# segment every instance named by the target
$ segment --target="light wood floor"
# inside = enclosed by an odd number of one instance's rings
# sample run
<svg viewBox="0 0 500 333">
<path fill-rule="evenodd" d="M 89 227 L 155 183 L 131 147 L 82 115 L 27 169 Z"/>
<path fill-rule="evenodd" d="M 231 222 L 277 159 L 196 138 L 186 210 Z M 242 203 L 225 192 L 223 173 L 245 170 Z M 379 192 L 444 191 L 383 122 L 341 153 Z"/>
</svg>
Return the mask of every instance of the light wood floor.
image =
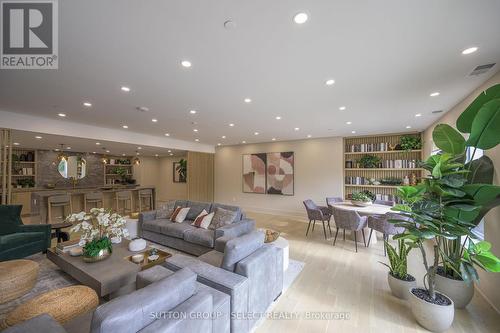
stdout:
<svg viewBox="0 0 500 333">
<path fill-rule="evenodd" d="M 406 303 L 392 296 L 387 283 L 387 268 L 378 262 L 387 260 L 383 254 L 382 242 L 368 248 L 358 246 L 358 254 L 354 250 L 354 243 L 350 241 L 343 242 L 339 234 L 335 248 L 332 244 L 333 237 L 325 241 L 321 225 L 316 224 L 315 231 L 306 238 L 304 234 L 308 225 L 299 219 L 263 214 L 249 213 L 249 217 L 256 219 L 258 227 L 266 227 L 281 231 L 290 244 L 290 258 L 305 262 L 305 268 L 287 292 L 281 297 L 272 312 L 296 313 L 305 315 L 306 312 L 347 312 L 351 317 L 347 320 L 308 320 L 304 317 L 292 320 L 266 320 L 256 329 L 258 333 L 305 332 L 311 333 L 322 332 L 389 332 L 427 332 L 416 323 Z M 454 323 L 449 332 L 471 333 L 476 332 L 500 332 L 500 315 L 476 292 L 472 303 L 462 310 L 456 310 Z M 419 252 L 413 250 L 409 259 L 409 273 L 415 276 L 421 285 L 423 273 Z"/>
</svg>

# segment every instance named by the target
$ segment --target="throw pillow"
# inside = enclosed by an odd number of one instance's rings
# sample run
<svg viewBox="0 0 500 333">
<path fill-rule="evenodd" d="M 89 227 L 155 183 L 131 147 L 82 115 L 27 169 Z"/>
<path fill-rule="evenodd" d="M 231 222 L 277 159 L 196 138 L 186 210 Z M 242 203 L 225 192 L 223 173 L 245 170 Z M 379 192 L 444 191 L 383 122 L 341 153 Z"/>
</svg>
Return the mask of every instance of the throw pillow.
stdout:
<svg viewBox="0 0 500 333">
<path fill-rule="evenodd" d="M 191 225 L 193 225 L 193 226 L 205 229 L 208 229 L 209 225 L 210 225 L 213 218 L 214 214 L 213 212 L 209 214 L 204 214 L 203 216 L 203 211 L 195 220 Z"/>
<path fill-rule="evenodd" d="M 209 227 L 209 229 L 214 230 L 224 226 L 227 225 L 231 224 L 234 219 L 236 218 L 237 214 L 237 212 L 225 209 L 218 207 L 215 212 L 214 216 L 211 223 Z"/>
<path fill-rule="evenodd" d="M 174 222 L 181 223 L 185 220 L 188 213 L 190 209 L 191 208 L 187 207 L 185 208 L 181 208 L 177 215 L 176 216 L 174 220 Z"/>
<path fill-rule="evenodd" d="M 173 207 L 171 208 L 167 206 L 164 206 L 156 211 L 156 219 L 169 219 L 173 212 Z"/>
<path fill-rule="evenodd" d="M 177 216 L 182 208 L 183 207 L 177 206 L 172 213 L 170 217 L 170 220 L 174 223 Z"/>
</svg>

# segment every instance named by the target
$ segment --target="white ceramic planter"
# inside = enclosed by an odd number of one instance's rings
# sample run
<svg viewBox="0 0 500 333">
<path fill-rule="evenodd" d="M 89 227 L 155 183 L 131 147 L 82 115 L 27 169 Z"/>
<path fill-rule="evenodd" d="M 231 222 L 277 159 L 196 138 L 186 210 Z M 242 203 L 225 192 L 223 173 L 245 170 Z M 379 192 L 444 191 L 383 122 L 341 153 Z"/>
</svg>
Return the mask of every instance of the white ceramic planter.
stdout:
<svg viewBox="0 0 500 333">
<path fill-rule="evenodd" d="M 454 317 L 454 305 L 452 300 L 450 298 L 451 304 L 447 306 L 430 303 L 414 295 L 411 288 L 409 291 L 409 301 L 411 310 L 415 318 L 420 325 L 432 332 L 441 332 L 445 331 L 451 327 Z M 444 297 L 444 294 L 440 292 Z"/>
<path fill-rule="evenodd" d="M 363 207 L 369 206 L 373 204 L 373 202 L 371 201 L 363 201 L 351 200 L 351 203 L 356 206 Z"/>
<path fill-rule="evenodd" d="M 436 289 L 446 295 L 454 302 L 455 308 L 465 308 L 470 302 L 474 294 L 474 286 L 473 282 L 468 285 L 462 280 L 456 280 L 452 279 L 436 274 Z"/>
<path fill-rule="evenodd" d="M 395 297 L 406 300 L 409 298 L 409 290 L 416 287 L 416 280 L 410 281 L 401 280 L 394 277 L 389 273 L 388 274 L 388 283 L 392 293 Z"/>
</svg>

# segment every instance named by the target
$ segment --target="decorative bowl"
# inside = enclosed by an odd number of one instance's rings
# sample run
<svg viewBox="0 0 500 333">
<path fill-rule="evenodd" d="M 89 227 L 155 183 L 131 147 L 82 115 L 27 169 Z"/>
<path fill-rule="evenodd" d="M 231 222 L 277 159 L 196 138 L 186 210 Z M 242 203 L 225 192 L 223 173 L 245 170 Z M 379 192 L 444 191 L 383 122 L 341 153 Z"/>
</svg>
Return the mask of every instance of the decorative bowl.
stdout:
<svg viewBox="0 0 500 333">
<path fill-rule="evenodd" d="M 151 261 L 156 261 L 159 257 L 159 256 L 157 253 L 156 255 L 152 255 L 148 256 L 148 260 Z"/>
<path fill-rule="evenodd" d="M 111 254 L 108 249 L 104 249 L 99 252 L 99 255 L 95 256 L 85 256 L 85 255 L 82 257 L 84 262 L 92 263 L 95 262 L 101 261 L 107 259 Z"/>
<path fill-rule="evenodd" d="M 264 241 L 265 243 L 269 243 L 273 242 L 279 238 L 281 232 L 269 229 L 265 229 L 264 231 L 265 235 L 265 239 Z"/>
<path fill-rule="evenodd" d="M 371 201 L 363 201 L 351 200 L 351 203 L 356 206 L 362 207 L 366 207 L 371 205 L 374 203 Z"/>
<path fill-rule="evenodd" d="M 137 264 L 141 263 L 144 259 L 144 255 L 142 254 L 135 254 L 137 255 L 133 255 L 131 258 L 132 261 Z"/>
</svg>

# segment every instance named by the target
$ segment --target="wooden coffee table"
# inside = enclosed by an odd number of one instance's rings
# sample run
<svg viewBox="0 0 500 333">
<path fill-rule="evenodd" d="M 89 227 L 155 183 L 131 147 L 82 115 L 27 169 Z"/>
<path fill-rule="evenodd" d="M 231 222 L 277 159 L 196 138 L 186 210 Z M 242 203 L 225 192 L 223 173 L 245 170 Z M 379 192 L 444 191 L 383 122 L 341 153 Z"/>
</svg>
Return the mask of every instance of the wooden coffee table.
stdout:
<svg viewBox="0 0 500 333">
<path fill-rule="evenodd" d="M 47 258 L 58 266 L 62 270 L 77 280 L 81 283 L 94 289 L 99 296 L 111 299 L 135 290 L 135 282 L 137 273 L 143 269 L 144 264 L 136 264 L 128 260 L 130 256 L 148 251 L 151 247 L 137 252 L 128 251 L 128 240 L 124 240 L 119 244 L 113 244 L 113 252 L 110 257 L 100 262 L 88 263 L 84 262 L 81 257 L 73 257 L 66 253 L 61 254 L 57 253 L 55 248 L 51 248 L 47 250 Z M 172 256 L 167 252 L 158 250 L 160 258 L 153 262 L 148 262 L 147 267 L 163 263 L 167 257 Z"/>
</svg>

